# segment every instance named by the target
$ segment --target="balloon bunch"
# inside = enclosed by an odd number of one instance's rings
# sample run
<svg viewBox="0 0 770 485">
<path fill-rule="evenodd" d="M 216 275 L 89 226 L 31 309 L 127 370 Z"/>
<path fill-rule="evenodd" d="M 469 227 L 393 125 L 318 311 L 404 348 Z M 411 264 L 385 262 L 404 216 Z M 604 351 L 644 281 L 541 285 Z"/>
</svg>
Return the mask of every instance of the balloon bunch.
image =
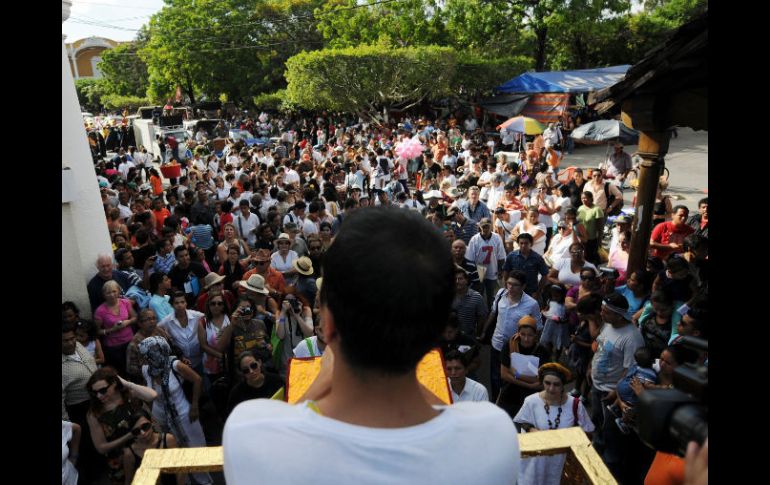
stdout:
<svg viewBox="0 0 770 485">
<path fill-rule="evenodd" d="M 395 148 L 396 154 L 401 158 L 407 160 L 416 158 L 421 155 L 424 149 L 424 145 L 420 142 L 418 137 L 416 136 L 410 139 L 406 139 L 398 143 Z"/>
</svg>

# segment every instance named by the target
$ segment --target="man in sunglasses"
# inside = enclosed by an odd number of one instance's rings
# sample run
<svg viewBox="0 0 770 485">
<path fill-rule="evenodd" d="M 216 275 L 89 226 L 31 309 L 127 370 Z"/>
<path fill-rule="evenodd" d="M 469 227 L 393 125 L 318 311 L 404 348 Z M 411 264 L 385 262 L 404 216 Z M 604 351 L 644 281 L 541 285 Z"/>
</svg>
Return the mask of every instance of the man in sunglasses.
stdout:
<svg viewBox="0 0 770 485">
<path fill-rule="evenodd" d="M 256 249 L 252 250 L 251 257 L 247 260 L 252 269 L 243 274 L 242 280 L 247 281 L 249 277 L 255 274 L 261 275 L 264 279 L 270 296 L 277 299 L 282 298 L 286 291 L 286 285 L 285 280 L 282 274 L 270 266 L 270 258 L 271 254 L 269 250 L 265 249 Z"/>
</svg>

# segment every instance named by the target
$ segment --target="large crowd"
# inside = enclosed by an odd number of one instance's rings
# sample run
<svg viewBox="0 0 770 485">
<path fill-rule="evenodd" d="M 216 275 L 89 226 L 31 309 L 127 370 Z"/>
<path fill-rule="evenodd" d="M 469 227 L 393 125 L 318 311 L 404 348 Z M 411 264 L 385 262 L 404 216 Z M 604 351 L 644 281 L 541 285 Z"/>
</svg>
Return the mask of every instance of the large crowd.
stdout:
<svg viewBox="0 0 770 485">
<path fill-rule="evenodd" d="M 682 483 L 683 459 L 650 449 L 640 441 L 634 408 L 646 390 L 671 387 L 675 367 L 708 360 L 706 355 L 682 346 L 680 336 L 707 338 L 708 240 L 708 198 L 699 201 L 697 215 L 671 201 L 662 178 L 656 198 L 647 267 L 627 272 L 632 215 L 623 209 L 624 180 L 632 168 L 631 157 L 619 143 L 600 167 L 566 173 L 558 169 L 562 151 L 571 149 L 568 132 L 576 120 L 549 125 L 542 135 L 531 137 L 503 131 L 502 138 L 488 136 L 474 116 L 436 120 L 406 115 L 397 122 L 376 125 L 348 116 L 235 118 L 220 123 L 220 135 L 233 128 L 275 138 L 259 145 L 197 132 L 181 155 L 174 137 L 157 137 L 157 156 L 130 144 L 129 129 L 90 130 L 90 140 L 113 253 L 99 255 L 87 287 L 92 318 L 86 320 L 73 302 L 62 303 L 62 392 L 63 448 L 69 443 L 70 476 L 89 484 L 107 474 L 111 483 L 129 484 L 147 449 L 204 446 L 220 443 L 223 425 L 238 403 L 257 398 L 271 398 L 284 386 L 290 358 L 322 356 L 327 347 L 320 324 L 324 258 L 351 213 L 375 206 L 419 213 L 449 242 L 455 291 L 444 332 L 434 346 L 442 348 L 453 401 L 492 401 L 507 413 L 520 432 L 580 426 L 620 483 Z M 519 471 L 519 484 L 559 483 L 564 457 L 527 458 Z M 178 483 L 214 483 L 207 473 L 163 477 Z M 402 144 L 420 142 L 423 150 L 411 159 L 400 156 Z M 372 252 L 354 264 L 364 266 L 383 255 Z M 489 381 L 480 363 L 489 352 Z M 174 178 L 162 175 L 170 166 L 179 171 Z"/>
</svg>

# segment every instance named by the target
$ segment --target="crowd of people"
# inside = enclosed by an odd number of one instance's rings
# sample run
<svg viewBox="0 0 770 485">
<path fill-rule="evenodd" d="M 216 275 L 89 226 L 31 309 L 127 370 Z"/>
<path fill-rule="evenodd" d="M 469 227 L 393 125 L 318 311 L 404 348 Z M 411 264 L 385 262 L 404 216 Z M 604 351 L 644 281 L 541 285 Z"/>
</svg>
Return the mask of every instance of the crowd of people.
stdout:
<svg viewBox="0 0 770 485">
<path fill-rule="evenodd" d="M 475 118 L 439 120 L 404 117 L 401 122 L 377 126 L 347 117 L 273 118 L 269 129 L 281 140 L 273 146 L 251 146 L 228 139 L 222 151 L 202 143 L 187 161 L 163 154 L 155 161 L 144 147 L 119 148 L 113 157 L 100 158 L 95 166 L 114 253 L 97 257 L 96 272 L 87 284 L 92 319 L 82 318 L 74 302 L 62 303 L 62 435 L 83 484 L 108 471 L 111 483 L 129 483 L 146 449 L 205 446 L 217 443 L 227 417 L 245 400 L 273 397 L 284 384 L 290 358 L 321 356 L 328 350 L 321 315 L 327 254 L 352 215 L 372 207 L 399 209 L 426 220 L 424 231 L 436 230 L 446 242 L 454 293 L 433 346 L 442 347 L 453 401 L 491 401 L 506 412 L 520 433 L 579 426 L 588 434 L 612 473 L 622 483 L 646 483 L 670 469 L 682 477 L 684 461 L 644 447 L 637 434 L 634 407 L 645 390 L 671 387 L 672 369 L 685 363 L 703 362 L 708 357 L 683 347 L 678 336 L 708 337 L 708 199 L 700 200 L 697 216 L 661 197 L 646 267 L 627 274 L 631 219 L 622 214 L 622 181 L 630 166 L 620 145 L 602 166 L 560 184 L 557 175 L 562 138 L 547 133 L 530 141 L 487 138 Z M 426 304 L 401 290 L 414 286 L 389 275 L 372 274 L 354 293 L 334 297 L 370 302 L 372 312 L 380 312 L 373 279 L 384 277 L 404 307 Z M 523 460 L 518 483 L 559 483 L 564 459 L 541 457 Z M 371 241 L 372 252 L 336 260 L 364 268 L 389 250 Z M 399 156 L 399 144 L 414 137 L 424 145 L 421 155 L 408 159 Z M 158 173 L 157 162 L 181 164 L 180 176 L 170 180 Z M 490 351 L 489 384 L 481 384 L 480 354 Z M 178 482 L 213 483 L 208 473 L 171 477 Z M 423 269 L 417 265 L 389 270 L 407 280 Z M 246 130 L 260 130 L 260 123 L 248 119 L 229 126 Z M 394 349 L 376 348 L 384 359 Z"/>
</svg>

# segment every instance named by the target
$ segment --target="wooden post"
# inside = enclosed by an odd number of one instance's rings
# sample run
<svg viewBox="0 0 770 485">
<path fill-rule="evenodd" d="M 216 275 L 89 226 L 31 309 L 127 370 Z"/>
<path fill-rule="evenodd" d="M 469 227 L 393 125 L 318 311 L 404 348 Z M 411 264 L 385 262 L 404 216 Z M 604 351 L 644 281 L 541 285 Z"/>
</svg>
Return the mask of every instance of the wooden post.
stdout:
<svg viewBox="0 0 770 485">
<path fill-rule="evenodd" d="M 645 268 L 651 231 L 652 213 L 660 177 L 663 172 L 664 162 L 664 157 L 668 150 L 671 131 L 641 131 L 639 139 L 639 154 L 643 159 L 639 176 L 639 184 L 637 193 L 634 220 L 632 226 L 632 237 L 630 246 L 627 272 L 630 274 L 637 270 Z"/>
</svg>

